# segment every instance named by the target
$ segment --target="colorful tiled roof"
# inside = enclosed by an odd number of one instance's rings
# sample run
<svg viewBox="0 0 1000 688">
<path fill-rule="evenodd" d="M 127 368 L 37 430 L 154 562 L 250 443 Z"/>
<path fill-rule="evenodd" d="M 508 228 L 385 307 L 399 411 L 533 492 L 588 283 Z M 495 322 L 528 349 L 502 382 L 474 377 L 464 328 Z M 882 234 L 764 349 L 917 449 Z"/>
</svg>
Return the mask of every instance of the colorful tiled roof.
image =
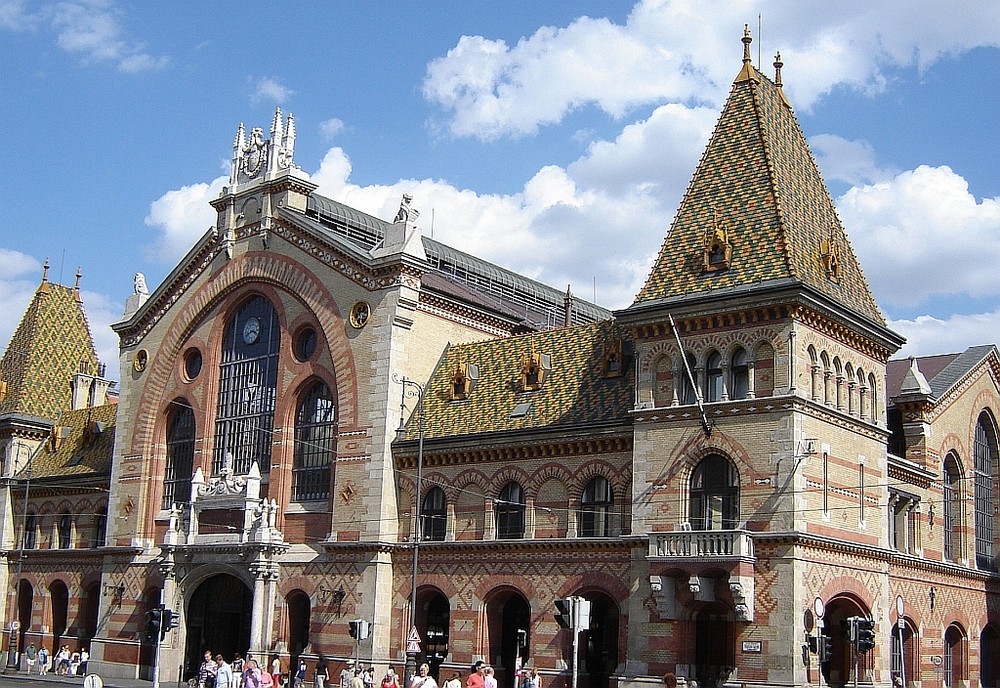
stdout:
<svg viewBox="0 0 1000 688">
<path fill-rule="evenodd" d="M 750 286 L 792 282 L 813 287 L 851 310 L 885 325 L 799 125 L 779 86 L 752 67 L 746 50 L 744 64 L 647 280 L 636 298 L 636 304 Z M 728 268 L 714 271 L 703 270 L 706 235 L 718 225 L 727 228 L 732 252 Z M 840 271 L 832 280 L 822 258 L 832 244 Z"/>
<path fill-rule="evenodd" d="M 77 372 L 98 373 L 98 359 L 78 289 L 54 284 L 43 279 L 0 361 L 0 378 L 6 385 L 6 393 L 0 403 L 0 414 L 13 413 L 30 415 L 54 420 L 61 411 L 71 407 L 71 381 Z"/>
<path fill-rule="evenodd" d="M 426 439 L 580 426 L 629 421 L 628 411 L 633 407 L 634 377 L 627 355 L 623 360 L 623 375 L 608 378 L 605 374 L 606 351 L 613 341 L 624 336 L 613 320 L 449 347 L 426 386 L 422 401 L 424 417 L 424 433 Z M 538 353 L 550 356 L 551 366 L 538 390 L 524 392 L 520 383 L 523 357 Z M 478 366 L 479 380 L 466 399 L 452 400 L 450 394 L 452 374 L 461 363 Z M 406 439 L 415 440 L 418 436 L 419 407 L 411 416 L 406 429 Z M 523 415 L 514 412 L 521 404 L 531 404 Z"/>
<path fill-rule="evenodd" d="M 40 480 L 50 477 L 83 479 L 87 477 L 110 477 L 114 440 L 117 405 L 108 404 L 99 406 L 64 412 L 58 420 L 54 433 L 61 434 L 61 440 L 56 448 L 51 440 L 45 442 L 34 456 L 31 466 L 31 480 Z M 15 477 L 22 479 L 27 478 L 27 468 Z"/>
</svg>

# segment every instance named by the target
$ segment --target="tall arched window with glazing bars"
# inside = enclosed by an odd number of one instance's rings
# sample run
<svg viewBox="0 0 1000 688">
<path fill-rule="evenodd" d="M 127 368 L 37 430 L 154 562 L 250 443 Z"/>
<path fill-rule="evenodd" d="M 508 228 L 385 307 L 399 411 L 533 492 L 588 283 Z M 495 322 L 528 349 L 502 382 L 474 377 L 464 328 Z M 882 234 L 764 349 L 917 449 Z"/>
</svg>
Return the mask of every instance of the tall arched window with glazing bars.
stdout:
<svg viewBox="0 0 1000 688">
<path fill-rule="evenodd" d="M 168 415 L 166 441 L 166 464 L 161 508 L 169 509 L 175 504 L 182 504 L 190 502 L 196 425 L 193 409 L 185 402 L 175 400 Z"/>
<path fill-rule="evenodd" d="M 992 571 L 997 569 L 994 560 L 994 529 L 993 525 L 994 509 L 993 482 L 996 474 L 997 462 L 997 440 L 992 420 L 985 411 L 980 416 L 976 425 L 974 443 L 975 489 L 975 532 L 977 569 Z"/>
<path fill-rule="evenodd" d="M 292 490 L 292 501 L 311 501 L 328 499 L 330 494 L 331 470 L 335 453 L 337 429 L 336 404 L 330 389 L 325 382 L 318 381 L 307 389 L 299 401 L 296 419 Z"/>
<path fill-rule="evenodd" d="M 276 310 L 263 296 L 255 296 L 247 301 L 227 323 L 223 344 L 216 426 L 216 434 L 213 473 L 217 475 L 228 469 L 237 475 L 245 475 L 255 460 L 261 473 L 269 473 L 270 465 L 280 346 L 280 329 Z"/>
</svg>

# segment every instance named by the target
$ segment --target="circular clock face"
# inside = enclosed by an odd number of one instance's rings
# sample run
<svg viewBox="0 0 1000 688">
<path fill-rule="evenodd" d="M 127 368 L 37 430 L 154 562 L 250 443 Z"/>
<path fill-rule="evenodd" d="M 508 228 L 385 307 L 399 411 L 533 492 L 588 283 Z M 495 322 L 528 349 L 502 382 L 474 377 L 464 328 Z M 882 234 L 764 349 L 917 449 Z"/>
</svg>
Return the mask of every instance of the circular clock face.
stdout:
<svg viewBox="0 0 1000 688">
<path fill-rule="evenodd" d="M 243 339 L 246 344 L 253 344 L 259 339 L 261 326 L 259 318 L 253 317 L 244 323 L 243 334 Z"/>
</svg>

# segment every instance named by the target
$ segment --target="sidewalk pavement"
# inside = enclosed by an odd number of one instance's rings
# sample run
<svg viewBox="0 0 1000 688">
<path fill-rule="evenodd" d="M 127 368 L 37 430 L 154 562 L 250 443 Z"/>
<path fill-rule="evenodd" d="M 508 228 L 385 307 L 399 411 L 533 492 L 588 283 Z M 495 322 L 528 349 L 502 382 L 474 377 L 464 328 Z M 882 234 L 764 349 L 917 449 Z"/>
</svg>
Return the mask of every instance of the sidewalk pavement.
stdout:
<svg viewBox="0 0 1000 688">
<path fill-rule="evenodd" d="M 80 675 L 70 676 L 64 676 L 50 673 L 43 676 L 36 673 L 29 673 L 25 671 L 17 671 L 3 674 L 0 678 L 50 683 L 55 688 L 69 688 L 83 685 L 84 676 Z M 101 676 L 105 688 L 151 688 L 153 683 L 149 680 L 108 677 Z M 175 682 L 169 682 L 160 681 L 160 688 L 176 688 Z"/>
</svg>

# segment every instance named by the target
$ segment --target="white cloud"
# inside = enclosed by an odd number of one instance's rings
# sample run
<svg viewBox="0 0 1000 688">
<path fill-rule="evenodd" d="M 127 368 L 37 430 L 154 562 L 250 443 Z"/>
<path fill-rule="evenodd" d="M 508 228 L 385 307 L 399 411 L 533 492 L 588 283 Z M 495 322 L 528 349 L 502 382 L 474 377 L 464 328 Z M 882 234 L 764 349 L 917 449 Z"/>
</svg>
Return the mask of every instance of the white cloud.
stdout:
<svg viewBox="0 0 1000 688">
<path fill-rule="evenodd" d="M 952 315 L 942 320 L 928 315 L 919 316 L 911 320 L 894 320 L 889 322 L 889 327 L 906 337 L 907 341 L 903 348 L 892 357 L 896 358 L 913 355 L 918 356 L 961 352 L 970 346 L 1000 343 L 996 324 L 1000 318 L 1000 308 L 991 312 L 966 315 Z"/>
<path fill-rule="evenodd" d="M 330 141 L 336 137 L 345 127 L 345 123 L 341 120 L 337 118 L 330 118 L 320 123 L 319 127 L 321 139 L 324 141 Z"/>
<path fill-rule="evenodd" d="M 877 301 L 884 304 L 918 305 L 932 295 L 962 294 L 977 297 L 1000 295 L 1000 274 L 995 267 L 1000 259 L 1000 244 L 995 240 L 1000 232 L 1000 198 L 976 199 L 969 191 L 967 181 L 948 168 L 921 166 L 914 170 L 903 172 L 888 181 L 851 189 L 837 201 L 838 210 L 850 234 L 852 244 L 860 259 Z"/>
<path fill-rule="evenodd" d="M 861 185 L 888 180 L 898 172 L 897 170 L 883 169 L 877 165 L 875 151 L 871 144 L 866 141 L 850 141 L 834 135 L 823 134 L 809 138 L 809 145 L 824 176 L 827 181 L 840 180 L 852 185 Z"/>
<path fill-rule="evenodd" d="M 618 119 L 637 106 L 662 102 L 705 103 L 718 108 L 740 66 L 742 22 L 763 14 L 767 21 L 762 46 L 753 44 L 753 61 L 761 54 L 768 74 L 774 53 L 780 49 L 785 65 L 783 81 L 794 105 L 805 110 L 837 84 L 869 92 L 880 92 L 887 84 L 887 68 L 913 66 L 924 69 L 938 60 L 979 46 L 1000 44 L 994 27 L 1000 22 L 1000 3 L 964 2 L 961 7 L 929 0 L 870 3 L 768 3 L 746 0 L 735 9 L 731 3 L 706 3 L 695 0 L 647 0 L 638 3 L 622 26 L 605 19 L 580 18 L 561 28 L 545 27 L 509 46 L 505 41 L 479 36 L 463 36 L 447 54 L 429 63 L 423 86 L 424 98 L 441 107 L 444 126 L 453 136 L 486 139 L 534 134 L 538 127 L 558 122 L 574 110 L 591 105 Z"/>
<path fill-rule="evenodd" d="M 219 195 L 224 184 L 228 183 L 228 176 L 217 178 L 210 183 L 199 183 L 186 186 L 166 193 L 150 205 L 150 211 L 145 220 L 146 225 L 157 229 L 159 236 L 148 253 L 148 258 L 159 263 L 171 264 L 176 262 L 215 224 L 216 213 L 209 203 Z"/>
<path fill-rule="evenodd" d="M 259 101 L 269 101 L 280 105 L 286 103 L 295 92 L 283 85 L 273 78 L 265 77 L 256 84 L 253 96 L 254 100 Z"/>
<path fill-rule="evenodd" d="M 107 2 L 100 0 L 74 2 L 62 2 L 50 6 L 44 13 L 56 35 L 56 44 L 65 51 L 78 56 L 88 63 L 114 62 L 120 71 L 132 73 L 162 69 L 171 61 L 165 56 L 155 57 L 149 54 L 143 45 L 123 39 L 119 12 Z"/>
</svg>

